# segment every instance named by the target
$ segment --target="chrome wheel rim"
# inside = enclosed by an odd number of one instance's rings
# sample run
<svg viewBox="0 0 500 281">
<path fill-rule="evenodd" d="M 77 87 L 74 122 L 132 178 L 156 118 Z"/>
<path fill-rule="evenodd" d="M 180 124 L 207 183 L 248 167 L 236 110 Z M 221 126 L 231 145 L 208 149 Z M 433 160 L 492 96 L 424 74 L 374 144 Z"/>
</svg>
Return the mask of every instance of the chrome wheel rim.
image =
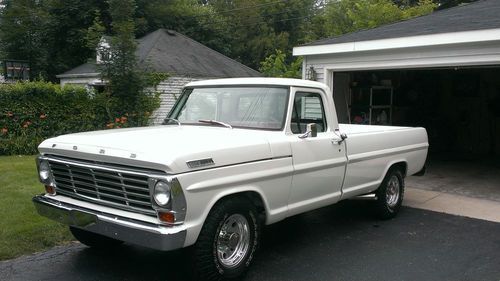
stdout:
<svg viewBox="0 0 500 281">
<path fill-rule="evenodd" d="M 387 185 L 386 192 L 386 201 L 388 206 L 392 208 L 396 206 L 398 202 L 400 194 L 400 184 L 399 180 L 397 176 L 393 175 L 389 180 Z"/>
<path fill-rule="evenodd" d="M 226 267 L 231 268 L 239 265 L 245 257 L 249 249 L 250 241 L 250 229 L 248 221 L 243 215 L 237 214 L 233 214 L 225 220 L 217 236 L 216 247 L 217 245 L 217 257 L 220 263 Z"/>
</svg>

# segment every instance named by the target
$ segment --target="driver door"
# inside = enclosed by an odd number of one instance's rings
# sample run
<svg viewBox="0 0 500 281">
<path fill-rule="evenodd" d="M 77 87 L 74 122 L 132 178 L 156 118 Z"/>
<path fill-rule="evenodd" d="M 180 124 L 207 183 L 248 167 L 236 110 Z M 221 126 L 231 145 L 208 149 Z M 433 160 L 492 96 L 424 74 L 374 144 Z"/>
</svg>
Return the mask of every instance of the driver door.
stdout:
<svg viewBox="0 0 500 281">
<path fill-rule="evenodd" d="M 341 138 L 335 134 L 332 122 L 332 111 L 326 112 L 327 104 L 326 94 L 320 90 L 304 88 L 293 88 L 292 92 L 293 96 L 290 121 L 289 136 L 292 151 L 294 171 L 289 199 L 289 215 L 293 215 L 337 202 L 341 196 L 341 191 L 347 160 L 345 150 L 345 142 L 338 142 Z M 317 127 L 317 137 L 304 136 L 308 123 L 315 123 Z"/>
</svg>

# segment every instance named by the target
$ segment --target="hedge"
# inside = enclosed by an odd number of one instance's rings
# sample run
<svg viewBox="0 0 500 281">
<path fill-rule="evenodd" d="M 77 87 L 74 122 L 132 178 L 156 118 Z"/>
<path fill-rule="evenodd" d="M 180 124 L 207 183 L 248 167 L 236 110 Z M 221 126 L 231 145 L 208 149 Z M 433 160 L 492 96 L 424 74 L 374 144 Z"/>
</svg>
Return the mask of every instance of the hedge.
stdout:
<svg viewBox="0 0 500 281">
<path fill-rule="evenodd" d="M 37 152 L 37 147 L 44 139 L 63 134 L 102 129 L 115 126 L 109 124 L 109 116 L 99 99 L 89 94 L 84 87 L 66 86 L 62 88 L 58 85 L 46 82 L 24 82 L 26 83 L 6 84 L 0 85 L 0 155 L 33 154 Z M 125 117 L 115 121 L 122 123 L 127 121 Z"/>
</svg>

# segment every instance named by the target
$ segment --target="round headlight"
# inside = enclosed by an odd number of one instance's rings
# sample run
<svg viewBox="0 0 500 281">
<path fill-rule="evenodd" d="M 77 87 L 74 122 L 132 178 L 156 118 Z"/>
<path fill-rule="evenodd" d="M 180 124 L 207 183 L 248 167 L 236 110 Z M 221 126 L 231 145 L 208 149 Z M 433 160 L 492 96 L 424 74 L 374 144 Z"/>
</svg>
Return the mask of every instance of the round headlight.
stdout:
<svg viewBox="0 0 500 281">
<path fill-rule="evenodd" d="M 39 167 L 39 176 L 41 180 L 45 182 L 46 181 L 49 179 L 50 175 L 50 169 L 49 165 L 47 161 L 41 161 Z"/>
<path fill-rule="evenodd" d="M 155 201 L 158 205 L 163 207 L 165 206 L 169 203 L 170 199 L 170 185 L 167 183 L 162 181 L 158 181 L 155 186 L 154 190 L 154 194 L 153 196 Z"/>
</svg>

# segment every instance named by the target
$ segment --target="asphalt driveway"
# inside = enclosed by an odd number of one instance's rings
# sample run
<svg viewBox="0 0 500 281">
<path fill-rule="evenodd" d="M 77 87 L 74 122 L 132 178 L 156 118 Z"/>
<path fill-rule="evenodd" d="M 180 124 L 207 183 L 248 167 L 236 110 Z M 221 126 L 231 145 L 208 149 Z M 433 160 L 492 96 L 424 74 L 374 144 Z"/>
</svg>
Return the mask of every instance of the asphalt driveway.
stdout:
<svg viewBox="0 0 500 281">
<path fill-rule="evenodd" d="M 489 222 L 405 207 L 396 219 L 385 221 L 376 221 L 365 207 L 366 202 L 346 202 L 297 216 L 266 228 L 261 251 L 245 280 L 263 281 L 268 280 L 432 280 L 485 280 L 500 281 L 500 223 Z M 132 246 L 123 247 L 114 252 L 103 252 L 90 249 L 75 242 L 67 246 L 57 247 L 49 251 L 0 263 L 0 280 L 184 280 L 190 267 L 180 251 L 164 253 Z"/>
</svg>

